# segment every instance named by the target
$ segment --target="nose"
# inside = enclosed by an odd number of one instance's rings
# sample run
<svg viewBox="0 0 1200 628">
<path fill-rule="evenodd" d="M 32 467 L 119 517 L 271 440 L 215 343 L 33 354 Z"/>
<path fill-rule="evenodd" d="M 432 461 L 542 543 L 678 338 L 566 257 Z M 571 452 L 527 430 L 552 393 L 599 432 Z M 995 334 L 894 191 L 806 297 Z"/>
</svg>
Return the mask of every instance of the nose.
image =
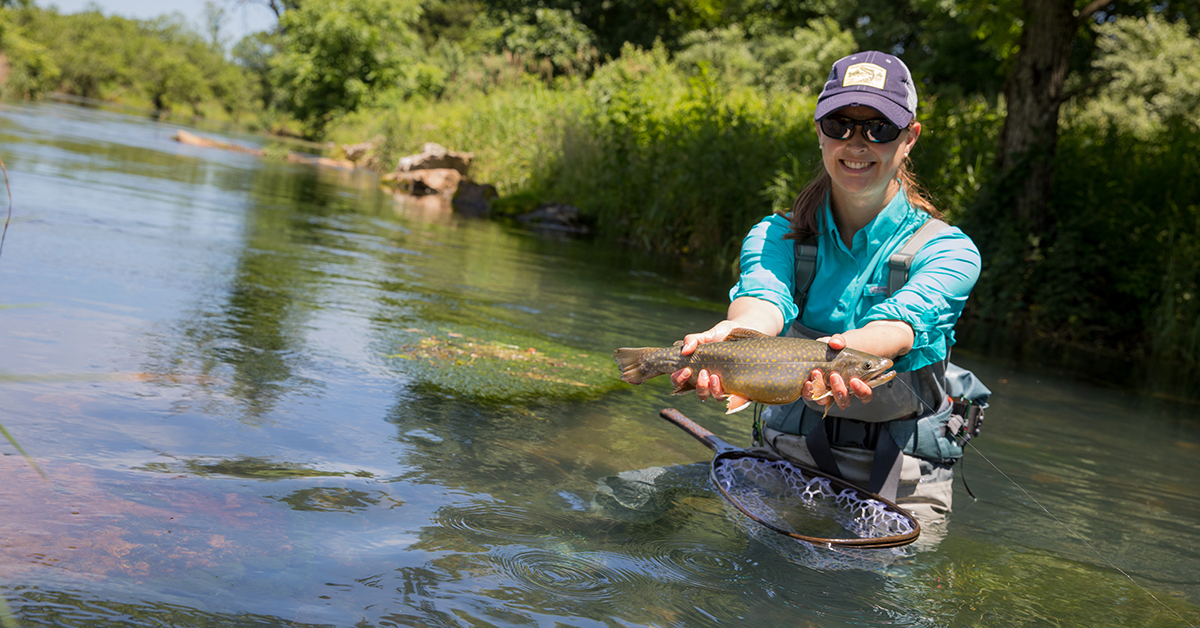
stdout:
<svg viewBox="0 0 1200 628">
<path fill-rule="evenodd" d="M 848 147 L 859 152 L 865 151 L 868 147 L 869 142 L 866 137 L 866 130 L 860 126 L 853 128 L 850 138 L 847 139 Z"/>
</svg>

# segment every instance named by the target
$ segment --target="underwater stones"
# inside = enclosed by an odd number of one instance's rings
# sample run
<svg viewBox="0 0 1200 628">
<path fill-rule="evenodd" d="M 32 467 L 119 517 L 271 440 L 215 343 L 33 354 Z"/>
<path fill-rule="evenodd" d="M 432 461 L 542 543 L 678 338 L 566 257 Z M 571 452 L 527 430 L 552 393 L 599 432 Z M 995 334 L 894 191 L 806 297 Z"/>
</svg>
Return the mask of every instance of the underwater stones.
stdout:
<svg viewBox="0 0 1200 628">
<path fill-rule="evenodd" d="M 518 220 L 533 228 L 577 234 L 589 233 L 590 229 L 583 219 L 582 212 L 576 206 L 558 203 L 546 203 L 531 212 L 517 216 Z"/>
</svg>

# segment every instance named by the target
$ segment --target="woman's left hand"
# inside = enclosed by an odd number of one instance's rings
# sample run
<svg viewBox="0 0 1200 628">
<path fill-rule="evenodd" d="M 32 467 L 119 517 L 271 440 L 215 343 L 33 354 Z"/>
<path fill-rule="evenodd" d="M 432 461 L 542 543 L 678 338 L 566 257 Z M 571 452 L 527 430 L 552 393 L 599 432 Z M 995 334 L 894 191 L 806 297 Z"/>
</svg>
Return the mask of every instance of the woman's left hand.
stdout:
<svg viewBox="0 0 1200 628">
<path fill-rule="evenodd" d="M 829 375 L 827 388 L 823 379 L 823 373 L 818 369 L 814 369 L 809 378 L 804 384 L 801 396 L 812 401 L 814 396 L 821 396 L 827 389 L 833 394 L 815 400 L 819 405 L 837 404 L 839 408 L 844 409 L 850 405 L 850 395 L 857 397 L 864 403 L 870 402 L 873 396 L 873 389 L 859 378 L 851 378 L 848 383 L 840 374 L 834 372 Z M 840 350 L 846 347 L 845 337 L 840 334 L 836 334 L 826 339 L 820 339 L 827 341 L 831 349 Z"/>
</svg>

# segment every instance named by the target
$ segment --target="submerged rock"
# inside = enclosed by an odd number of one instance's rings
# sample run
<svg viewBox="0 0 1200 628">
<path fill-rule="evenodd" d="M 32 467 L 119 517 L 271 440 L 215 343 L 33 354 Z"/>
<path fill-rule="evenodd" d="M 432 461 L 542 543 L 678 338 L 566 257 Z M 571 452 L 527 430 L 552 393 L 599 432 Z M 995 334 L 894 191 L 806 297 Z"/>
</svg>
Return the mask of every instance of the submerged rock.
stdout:
<svg viewBox="0 0 1200 628">
<path fill-rule="evenodd" d="M 266 150 L 247 147 L 204 137 L 179 129 L 173 139 L 183 144 L 208 148 L 215 148 L 253 155 L 259 157 L 276 157 L 275 153 L 268 154 Z M 352 170 L 356 167 L 354 161 L 298 153 L 293 151 L 288 151 L 281 156 L 288 162 L 314 165 Z"/>
<path fill-rule="evenodd" d="M 453 198 L 452 205 L 455 211 L 466 216 L 477 217 L 484 217 L 489 214 L 491 201 L 499 196 L 495 187 L 489 184 L 480 184 L 466 181 L 461 183 Z"/>
<path fill-rule="evenodd" d="M 576 234 L 585 234 L 590 232 L 590 228 L 586 223 L 579 208 L 571 205 L 556 203 L 546 203 L 531 212 L 521 215 L 516 218 L 530 227 Z"/>
<path fill-rule="evenodd" d="M 173 139 L 178 142 L 189 145 L 210 148 L 216 148 L 249 154 L 261 157 L 264 155 L 264 151 L 260 149 L 256 149 L 202 137 L 183 130 L 178 130 Z"/>
</svg>

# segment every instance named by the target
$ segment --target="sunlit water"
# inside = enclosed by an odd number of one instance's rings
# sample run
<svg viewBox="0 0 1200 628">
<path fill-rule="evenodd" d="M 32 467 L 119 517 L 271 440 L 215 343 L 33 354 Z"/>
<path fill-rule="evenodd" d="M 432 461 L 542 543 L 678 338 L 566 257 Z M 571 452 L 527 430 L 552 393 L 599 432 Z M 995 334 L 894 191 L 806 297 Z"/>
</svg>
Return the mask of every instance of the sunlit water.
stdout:
<svg viewBox="0 0 1200 628">
<path fill-rule="evenodd" d="M 48 476 L 42 479 L 5 439 L 0 446 L 0 591 L 21 625 L 656 626 L 1183 626 L 1200 620 L 1200 405 L 1015 367 L 962 352 L 956 355 L 995 391 L 982 436 L 958 473 L 955 511 L 946 529 L 927 532 L 916 551 L 866 564 L 806 555 L 745 528 L 702 480 L 651 512 L 634 516 L 592 506 L 597 482 L 622 471 L 706 461 L 710 452 L 656 415 L 672 405 L 734 444 L 747 444 L 750 412 L 724 417 L 720 407 L 670 395 L 665 377 L 637 388 L 611 381 L 541 394 L 514 392 L 500 374 L 469 375 L 474 358 L 450 356 L 444 370 L 412 355 L 423 339 L 490 342 L 520 352 L 562 353 L 562 361 L 605 359 L 618 346 L 663 346 L 720 318 L 724 290 L 705 269 L 688 269 L 609 246 L 543 236 L 492 223 L 441 217 L 401 206 L 378 189 L 375 175 L 280 163 L 174 143 L 174 127 L 131 116 L 64 105 L 7 104 L 0 108 L 0 149 L 13 189 L 13 217 L 0 259 L 0 422 Z M 441 378 L 455 368 L 469 376 L 457 385 Z M 553 381 L 553 361 L 533 379 Z"/>
</svg>

